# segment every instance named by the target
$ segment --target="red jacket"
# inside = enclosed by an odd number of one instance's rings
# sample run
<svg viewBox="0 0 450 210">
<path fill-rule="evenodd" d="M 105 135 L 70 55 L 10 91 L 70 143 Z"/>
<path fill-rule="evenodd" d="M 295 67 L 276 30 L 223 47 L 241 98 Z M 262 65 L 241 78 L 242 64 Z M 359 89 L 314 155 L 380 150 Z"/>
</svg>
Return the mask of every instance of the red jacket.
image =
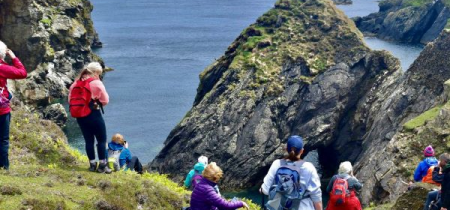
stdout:
<svg viewBox="0 0 450 210">
<path fill-rule="evenodd" d="M 3 92 L 3 95 L 8 98 L 9 97 L 9 93 L 7 87 L 7 79 L 25 79 L 27 76 L 27 72 L 25 68 L 21 62 L 18 58 L 14 58 L 16 59 L 12 59 L 12 66 L 2 60 L 0 60 L 0 88 L 5 88 Z M 0 108 L 0 115 L 8 114 L 11 110 L 9 106 L 8 108 Z"/>
</svg>

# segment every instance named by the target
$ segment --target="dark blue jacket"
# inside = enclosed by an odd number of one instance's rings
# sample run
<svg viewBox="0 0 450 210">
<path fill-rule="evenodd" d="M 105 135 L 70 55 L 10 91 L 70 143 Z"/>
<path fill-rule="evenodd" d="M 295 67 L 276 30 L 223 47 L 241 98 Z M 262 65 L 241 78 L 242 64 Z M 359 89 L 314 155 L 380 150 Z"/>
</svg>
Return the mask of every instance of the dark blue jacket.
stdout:
<svg viewBox="0 0 450 210">
<path fill-rule="evenodd" d="M 121 168 L 129 162 L 131 161 L 132 157 L 132 155 L 129 149 L 126 148 L 122 145 L 118 144 L 114 142 L 110 142 L 108 145 L 108 148 L 113 151 L 122 150 L 122 151 L 119 158 L 119 163 Z"/>
<path fill-rule="evenodd" d="M 438 165 L 438 160 L 434 157 L 428 157 L 419 163 L 415 171 L 414 176 L 414 181 L 418 182 L 422 181 L 422 178 L 426 175 L 429 168 L 429 167 Z"/>
</svg>

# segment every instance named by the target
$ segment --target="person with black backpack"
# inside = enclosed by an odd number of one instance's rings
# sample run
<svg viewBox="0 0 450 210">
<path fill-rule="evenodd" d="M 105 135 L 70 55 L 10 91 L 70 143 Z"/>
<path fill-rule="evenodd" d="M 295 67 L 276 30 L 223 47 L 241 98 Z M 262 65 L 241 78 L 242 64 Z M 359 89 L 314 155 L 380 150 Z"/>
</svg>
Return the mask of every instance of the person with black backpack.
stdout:
<svg viewBox="0 0 450 210">
<path fill-rule="evenodd" d="M 444 153 L 439 156 L 439 159 L 438 166 L 433 168 L 432 175 L 432 180 L 439 185 L 440 188 L 444 178 L 444 176 L 443 169 L 449 161 L 450 157 L 448 153 Z M 424 210 L 440 210 L 441 206 L 441 190 L 436 189 L 429 192 L 427 196 L 427 199 L 424 206 Z"/>
<path fill-rule="evenodd" d="M 106 126 L 100 110 L 103 111 L 103 107 L 109 103 L 109 96 L 100 78 L 103 71 L 102 66 L 97 62 L 93 62 L 88 64 L 86 68 L 82 71 L 70 88 L 68 99 L 71 116 L 77 119 L 77 122 L 82 132 L 86 145 L 86 151 L 90 165 L 89 170 L 93 172 L 96 171 L 100 173 L 111 173 L 112 171 L 107 166 L 106 154 L 107 150 L 106 145 L 107 141 Z M 97 140 L 97 150 L 99 162 L 98 169 L 95 154 L 95 140 Z"/>
<path fill-rule="evenodd" d="M 361 204 L 356 194 L 357 191 L 361 190 L 362 186 L 363 186 L 353 174 L 353 168 L 351 163 L 347 161 L 340 163 L 338 173 L 337 175 L 333 176 L 328 185 L 326 191 L 330 194 L 330 198 L 327 205 L 326 210 L 362 210 Z"/>
<path fill-rule="evenodd" d="M 288 156 L 282 159 L 276 160 L 273 162 L 268 172 L 260 189 L 260 192 L 266 195 L 269 195 L 269 199 L 265 206 L 268 210 L 277 210 L 281 209 L 288 210 L 322 210 L 322 195 L 320 178 L 314 165 L 304 161 L 300 158 L 304 151 L 303 146 L 303 139 L 299 136 L 290 136 L 287 141 L 287 148 Z"/>
</svg>

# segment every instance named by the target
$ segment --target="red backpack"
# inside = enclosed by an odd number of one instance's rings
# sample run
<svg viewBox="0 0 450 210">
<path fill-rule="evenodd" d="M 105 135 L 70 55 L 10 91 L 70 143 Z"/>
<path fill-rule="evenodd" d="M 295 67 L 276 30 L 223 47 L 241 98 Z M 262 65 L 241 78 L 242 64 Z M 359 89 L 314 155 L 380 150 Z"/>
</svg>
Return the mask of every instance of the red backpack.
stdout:
<svg viewBox="0 0 450 210">
<path fill-rule="evenodd" d="M 90 103 L 92 99 L 92 95 L 91 91 L 90 84 L 93 80 L 96 80 L 93 78 L 89 78 L 89 79 L 82 81 L 84 80 L 77 80 L 75 85 L 71 91 L 70 95 L 69 104 L 69 109 L 72 117 L 77 118 L 85 117 L 89 115 L 91 112 Z"/>
<path fill-rule="evenodd" d="M 337 206 L 345 204 L 346 200 L 346 196 L 347 198 L 349 196 L 348 191 L 348 183 L 347 178 L 340 178 L 338 176 L 334 182 L 332 190 L 330 193 L 330 204 L 333 204 Z"/>
</svg>

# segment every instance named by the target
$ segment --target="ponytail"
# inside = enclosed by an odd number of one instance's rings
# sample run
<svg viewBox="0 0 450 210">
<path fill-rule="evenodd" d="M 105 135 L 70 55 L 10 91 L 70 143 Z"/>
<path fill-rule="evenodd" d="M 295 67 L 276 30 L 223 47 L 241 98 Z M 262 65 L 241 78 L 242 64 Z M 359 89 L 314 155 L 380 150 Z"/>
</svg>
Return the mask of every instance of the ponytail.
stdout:
<svg viewBox="0 0 450 210">
<path fill-rule="evenodd" d="M 92 72 L 86 68 L 84 69 L 83 69 L 79 75 L 76 79 L 76 80 L 80 80 L 86 75 L 92 76 L 93 74 L 93 72 Z"/>
<path fill-rule="evenodd" d="M 294 147 L 292 148 L 291 149 L 291 150 L 285 158 L 286 159 L 287 159 L 294 162 L 300 160 L 301 158 L 297 156 L 300 156 L 298 155 L 300 154 L 295 152 L 296 148 Z"/>
</svg>

